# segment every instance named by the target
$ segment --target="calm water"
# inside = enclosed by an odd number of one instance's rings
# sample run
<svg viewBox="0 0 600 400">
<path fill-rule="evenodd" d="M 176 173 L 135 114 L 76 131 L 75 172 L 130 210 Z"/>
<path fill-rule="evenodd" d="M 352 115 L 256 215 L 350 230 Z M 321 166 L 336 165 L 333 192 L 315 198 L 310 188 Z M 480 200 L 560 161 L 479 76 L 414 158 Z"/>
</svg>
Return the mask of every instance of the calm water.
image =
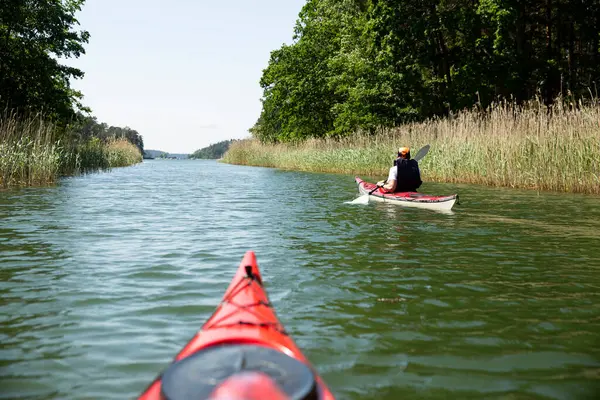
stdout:
<svg viewBox="0 0 600 400">
<path fill-rule="evenodd" d="M 135 398 L 212 313 L 246 250 L 255 250 L 271 298 L 280 319 L 339 399 L 459 398 L 468 399 L 585 399 L 600 395 L 600 197 L 548 194 L 460 185 L 423 184 L 422 191 L 437 194 L 460 193 L 461 202 L 451 215 L 384 204 L 354 205 L 345 203 L 358 196 L 353 176 L 301 173 L 219 164 L 213 161 L 155 161 L 106 173 L 66 179 L 55 187 L 0 191 L 1 399 L 112 399 Z"/>
</svg>

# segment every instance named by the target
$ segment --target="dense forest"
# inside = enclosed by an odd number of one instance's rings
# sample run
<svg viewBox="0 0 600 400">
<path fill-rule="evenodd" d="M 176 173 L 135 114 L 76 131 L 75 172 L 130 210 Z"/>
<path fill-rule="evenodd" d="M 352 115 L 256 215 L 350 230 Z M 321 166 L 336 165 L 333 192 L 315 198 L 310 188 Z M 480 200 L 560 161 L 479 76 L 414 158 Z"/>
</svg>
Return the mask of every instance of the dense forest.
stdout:
<svg viewBox="0 0 600 400">
<path fill-rule="evenodd" d="M 88 31 L 75 29 L 78 24 L 75 15 L 84 4 L 84 0 L 50 1 L 3 0 L 0 9 L 0 112 L 0 122 L 17 118 L 29 118 L 40 116 L 55 127 L 53 132 L 55 139 L 73 145 L 78 145 L 94 137 L 104 141 L 110 138 L 125 138 L 143 152 L 143 141 L 138 132 L 127 127 L 121 128 L 98 123 L 95 117 L 90 116 L 91 110 L 82 104 L 83 94 L 71 88 L 70 79 L 82 79 L 85 73 L 79 69 L 60 63 L 65 59 L 78 57 L 85 54 L 84 44 L 88 43 L 90 35 Z"/>
<path fill-rule="evenodd" d="M 228 149 L 231 144 L 236 140 L 233 139 L 219 142 L 211 145 L 207 147 L 196 151 L 190 155 L 190 158 L 197 159 L 218 159 L 222 157 Z"/>
<path fill-rule="evenodd" d="M 600 81 L 600 0 L 308 0 L 302 9 L 294 30 L 293 43 L 273 51 L 260 81 L 263 92 L 261 115 L 249 132 L 263 142 L 288 142 L 314 137 L 343 137 L 357 131 L 375 132 L 379 127 L 393 127 L 407 122 L 448 115 L 458 110 L 476 106 L 481 109 L 496 101 L 507 100 L 519 104 L 536 97 L 548 105 L 557 99 L 597 98 Z"/>
</svg>

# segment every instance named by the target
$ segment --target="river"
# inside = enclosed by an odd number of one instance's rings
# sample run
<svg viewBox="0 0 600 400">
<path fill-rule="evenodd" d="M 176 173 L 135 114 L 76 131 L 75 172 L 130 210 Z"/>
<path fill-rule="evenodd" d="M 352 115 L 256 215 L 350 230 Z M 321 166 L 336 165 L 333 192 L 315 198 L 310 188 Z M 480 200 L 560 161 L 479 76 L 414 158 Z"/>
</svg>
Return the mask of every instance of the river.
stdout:
<svg viewBox="0 0 600 400">
<path fill-rule="evenodd" d="M 64 179 L 55 187 L 0 190 L 1 392 L 0 399 L 133 399 L 148 385 L 213 312 L 246 250 L 255 250 L 274 309 L 293 338 L 339 399 L 591 399 L 600 394 L 600 197 L 549 193 L 463 185 L 424 183 L 420 191 L 435 194 L 460 193 L 460 203 L 448 214 L 381 203 L 347 204 L 359 194 L 352 175 L 317 174 L 228 165 L 207 160 L 151 160 L 132 167 Z"/>
</svg>

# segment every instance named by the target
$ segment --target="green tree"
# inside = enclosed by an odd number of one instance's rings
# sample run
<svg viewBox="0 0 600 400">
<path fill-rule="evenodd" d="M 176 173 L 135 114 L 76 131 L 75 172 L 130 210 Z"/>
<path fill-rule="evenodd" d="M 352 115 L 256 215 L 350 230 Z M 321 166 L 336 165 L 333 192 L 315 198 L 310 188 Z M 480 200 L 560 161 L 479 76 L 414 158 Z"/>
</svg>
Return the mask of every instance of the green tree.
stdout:
<svg viewBox="0 0 600 400">
<path fill-rule="evenodd" d="M 79 69 L 60 64 L 58 58 L 78 57 L 85 52 L 83 45 L 88 42 L 89 35 L 88 31 L 75 31 L 74 26 L 79 24 L 74 15 L 80 10 L 85 0 L 3 0 L 0 9 L 0 108 L 17 109 L 22 112 L 42 112 L 47 116 L 65 125 L 75 117 L 77 109 L 85 109 L 80 102 L 83 94 L 70 88 L 69 78 L 83 78 L 83 72 Z"/>
<path fill-rule="evenodd" d="M 333 131 L 333 118 L 332 109 L 337 96 L 328 84 L 331 73 L 328 61 L 338 50 L 340 45 L 339 41 L 340 25 L 335 10 L 331 5 L 336 0 L 308 0 L 300 13 L 294 32 L 294 43 L 272 52 L 268 67 L 264 71 L 260 83 L 263 90 L 263 108 L 257 123 L 250 131 L 254 136 L 266 141 L 292 141 L 314 136 L 326 136 Z"/>
<path fill-rule="evenodd" d="M 80 112 L 77 117 L 77 122 L 70 127 L 71 141 L 76 146 L 86 142 L 93 138 L 96 138 L 105 142 L 110 139 L 117 139 L 122 138 L 126 139 L 133 144 L 139 149 L 141 154 L 144 154 L 144 148 L 143 137 L 135 130 L 128 127 L 121 128 L 121 127 L 110 126 L 105 123 L 99 123 L 96 117 L 83 115 Z"/>
<path fill-rule="evenodd" d="M 273 51 L 260 83 L 263 89 L 261 116 L 249 131 L 259 139 L 272 142 L 285 142 L 303 140 L 310 137 L 343 136 L 359 130 L 374 132 L 380 127 L 392 127 L 408 121 L 441 116 L 478 104 L 484 107 L 499 99 L 514 99 L 519 103 L 540 95 L 548 105 L 560 94 L 577 98 L 597 93 L 595 86 L 600 82 L 600 1 L 582 0 L 308 0 L 300 12 L 292 44 Z"/>
<path fill-rule="evenodd" d="M 198 150 L 191 154 L 188 158 L 195 159 L 218 159 L 222 157 L 229 148 L 229 146 L 235 141 L 233 140 L 228 140 L 219 142 Z"/>
</svg>

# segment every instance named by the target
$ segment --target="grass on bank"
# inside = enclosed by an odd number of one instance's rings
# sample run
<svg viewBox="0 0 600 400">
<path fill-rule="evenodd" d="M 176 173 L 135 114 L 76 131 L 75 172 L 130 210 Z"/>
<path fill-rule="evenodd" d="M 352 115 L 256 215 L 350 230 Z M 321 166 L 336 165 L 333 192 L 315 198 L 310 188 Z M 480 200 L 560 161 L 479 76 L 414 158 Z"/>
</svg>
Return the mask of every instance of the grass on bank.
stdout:
<svg viewBox="0 0 600 400">
<path fill-rule="evenodd" d="M 52 184 L 62 175 L 73 175 L 83 172 L 131 165 L 142 161 L 142 156 L 137 147 L 125 139 L 113 139 L 105 143 L 96 138 L 81 143 L 60 141 L 56 139 L 56 127 L 41 116 L 21 118 L 13 114 L 6 113 L 0 116 L 0 187 L 6 188 L 10 186 L 30 186 Z"/>
<path fill-rule="evenodd" d="M 386 177 L 398 147 L 408 145 L 416 151 L 426 144 L 431 144 L 430 152 L 420 163 L 423 181 L 472 183 L 516 188 L 600 194 L 600 104 L 579 104 L 578 109 L 566 107 L 559 101 L 549 110 L 540 102 L 531 102 L 521 107 L 507 102 L 495 104 L 484 110 L 473 109 L 461 112 L 449 118 L 429 120 L 421 123 L 411 123 L 373 135 L 358 134 L 341 140 L 327 139 L 314 139 L 298 144 L 263 144 L 253 139 L 232 143 L 223 160 L 228 163 L 308 171 L 342 173 Z"/>
<path fill-rule="evenodd" d="M 111 139 L 105 144 L 106 157 L 110 168 L 117 167 L 123 167 L 132 165 L 144 161 L 141 153 L 137 147 L 126 139 L 122 138 L 117 139 Z"/>
<path fill-rule="evenodd" d="M 64 154 L 63 148 L 54 138 L 55 129 L 53 125 L 45 122 L 42 118 L 37 117 L 25 119 L 20 119 L 13 115 L 5 114 L 0 118 L 0 186 L 5 187 L 16 185 L 38 185 L 55 181 L 59 171 Z"/>
</svg>

